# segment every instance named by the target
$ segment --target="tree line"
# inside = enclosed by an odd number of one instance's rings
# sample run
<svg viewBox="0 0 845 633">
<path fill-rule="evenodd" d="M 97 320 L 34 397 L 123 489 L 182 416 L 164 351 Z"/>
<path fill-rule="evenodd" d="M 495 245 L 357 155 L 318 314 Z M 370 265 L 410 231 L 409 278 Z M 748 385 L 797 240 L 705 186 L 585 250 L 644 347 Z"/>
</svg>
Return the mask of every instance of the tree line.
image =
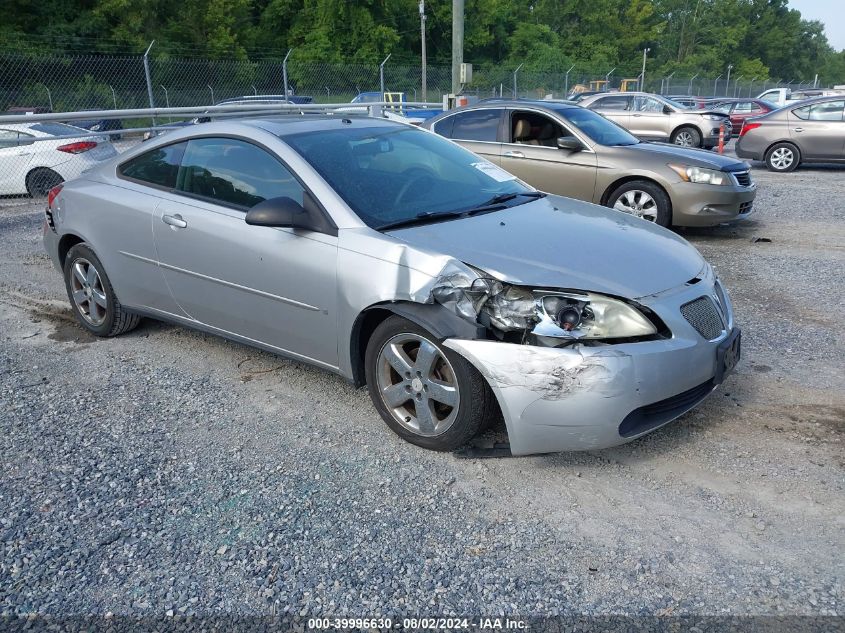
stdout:
<svg viewBox="0 0 845 633">
<path fill-rule="evenodd" d="M 845 51 L 835 51 L 827 40 L 821 22 L 805 19 L 784 0 L 466 0 L 464 59 L 479 66 L 522 67 L 526 70 L 562 72 L 574 65 L 582 69 L 618 69 L 617 75 L 637 76 L 644 48 L 649 48 L 648 73 L 712 76 L 725 75 L 730 64 L 734 77 L 806 81 L 818 74 L 821 84 L 845 83 Z M 389 54 L 395 63 L 418 63 L 421 37 L 417 0 L 131 0 L 5 0 L 0 33 L 3 48 L 33 54 L 61 52 L 95 54 L 140 53 L 155 39 L 154 55 L 163 58 L 191 57 L 247 60 L 278 59 L 292 47 L 292 60 L 376 64 Z M 449 64 L 451 51 L 451 0 L 426 0 L 428 63 Z"/>
</svg>

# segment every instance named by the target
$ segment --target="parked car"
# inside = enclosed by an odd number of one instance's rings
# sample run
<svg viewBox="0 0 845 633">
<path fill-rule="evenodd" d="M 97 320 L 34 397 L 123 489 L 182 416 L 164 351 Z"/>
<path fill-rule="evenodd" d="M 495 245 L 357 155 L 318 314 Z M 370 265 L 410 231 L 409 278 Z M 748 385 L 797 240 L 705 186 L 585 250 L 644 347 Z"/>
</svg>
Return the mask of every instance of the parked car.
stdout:
<svg viewBox="0 0 845 633">
<path fill-rule="evenodd" d="M 834 96 L 802 101 L 746 121 L 736 145 L 736 152 L 739 157 L 764 161 L 769 170 L 789 173 L 805 162 L 845 162 L 845 96 Z"/>
<path fill-rule="evenodd" d="M 748 118 L 763 115 L 779 107 L 774 104 L 758 99 L 738 99 L 729 99 L 715 100 L 706 106 L 706 109 L 713 110 L 717 110 L 728 114 L 732 125 L 732 132 L 733 136 L 738 136 L 745 122 Z"/>
<path fill-rule="evenodd" d="M 425 124 L 427 128 L 458 143 L 543 191 L 608 206 L 665 226 L 709 226 L 745 217 L 751 213 L 756 187 L 746 163 L 704 151 L 672 145 L 641 142 L 620 126 L 592 111 L 570 103 L 519 100 L 508 102 L 486 102 L 445 113 Z"/>
<path fill-rule="evenodd" d="M 717 145 L 721 125 L 725 125 L 725 134 L 728 139 L 732 131 L 729 116 L 721 112 L 697 109 L 688 109 L 660 96 L 646 93 L 616 93 L 589 97 L 581 101 L 580 105 L 597 111 L 630 131 L 641 139 L 667 141 L 681 146 L 711 149 Z"/>
<path fill-rule="evenodd" d="M 442 451 L 459 447 L 502 412 L 514 454 L 598 448 L 620 444 L 654 430 L 696 405 L 721 382 L 738 361 L 741 340 L 727 293 L 701 255 L 681 237 L 656 225 L 604 208 L 535 191 L 495 165 L 434 134 L 409 125 L 362 117 L 312 117 L 218 122 L 177 131 L 149 142 L 51 192 L 44 236 L 45 249 L 64 276 L 72 310 L 86 331 L 110 337 L 134 328 L 142 314 L 196 328 L 325 368 L 368 388 L 375 408 L 397 435 L 419 446 Z"/>
<path fill-rule="evenodd" d="M 101 132 L 108 133 L 109 139 L 113 141 L 121 140 L 122 135 L 119 131 L 124 129 L 120 119 L 98 118 L 99 119 L 77 120 L 69 121 L 67 124 L 94 132 Z"/>
<path fill-rule="evenodd" d="M 12 106 L 6 109 L 4 114 L 13 115 L 30 114 L 28 115 L 50 113 L 51 111 L 49 108 L 40 106 Z"/>
<path fill-rule="evenodd" d="M 608 91 L 579 91 L 581 92 L 572 91 L 568 96 L 567 94 L 566 100 L 571 101 L 577 103 L 590 96 L 601 94 L 608 94 Z"/>
<path fill-rule="evenodd" d="M 792 90 L 788 88 L 775 88 L 763 92 L 757 96 L 757 99 L 761 99 L 781 107 L 794 104 L 808 99 L 825 96 L 845 96 L 845 90 L 835 88 L 833 89 L 814 89 Z"/>
<path fill-rule="evenodd" d="M 89 136 L 87 130 L 56 122 L 36 122 L 24 124 L 0 124 L 0 195 L 18 195 L 27 193 L 33 197 L 45 196 L 51 188 L 116 155 L 115 148 L 106 138 Z M 74 138 L 75 133 L 82 135 Z"/>
</svg>

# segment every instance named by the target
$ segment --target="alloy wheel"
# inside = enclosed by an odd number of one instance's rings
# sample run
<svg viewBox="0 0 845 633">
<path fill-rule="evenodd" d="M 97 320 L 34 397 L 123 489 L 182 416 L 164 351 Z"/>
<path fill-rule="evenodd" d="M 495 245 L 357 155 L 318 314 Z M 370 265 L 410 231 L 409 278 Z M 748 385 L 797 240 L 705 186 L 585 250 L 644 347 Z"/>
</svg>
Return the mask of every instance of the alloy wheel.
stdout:
<svg viewBox="0 0 845 633">
<path fill-rule="evenodd" d="M 71 266 L 71 295 L 78 311 L 87 322 L 94 326 L 100 326 L 106 319 L 108 307 L 108 302 L 99 272 L 87 259 L 79 258 Z"/>
<path fill-rule="evenodd" d="M 692 133 L 688 131 L 682 131 L 676 135 L 675 140 L 675 144 L 681 146 L 688 147 L 692 147 L 695 143 Z"/>
<path fill-rule="evenodd" d="M 445 433 L 455 422 L 460 402 L 460 395 L 455 371 L 450 362 L 431 341 L 417 334 L 403 333 L 390 338 L 379 352 L 377 363 L 377 376 L 378 392 L 387 410 L 400 425 L 414 434 L 426 437 L 433 437 Z"/>
<path fill-rule="evenodd" d="M 794 160 L 794 152 L 788 148 L 782 147 L 774 150 L 771 155 L 770 162 L 775 169 L 780 170 L 788 169 L 792 164 Z"/>
<path fill-rule="evenodd" d="M 632 190 L 622 193 L 613 206 L 613 209 L 631 214 L 651 222 L 656 222 L 658 215 L 657 203 L 649 193 L 641 190 Z"/>
</svg>

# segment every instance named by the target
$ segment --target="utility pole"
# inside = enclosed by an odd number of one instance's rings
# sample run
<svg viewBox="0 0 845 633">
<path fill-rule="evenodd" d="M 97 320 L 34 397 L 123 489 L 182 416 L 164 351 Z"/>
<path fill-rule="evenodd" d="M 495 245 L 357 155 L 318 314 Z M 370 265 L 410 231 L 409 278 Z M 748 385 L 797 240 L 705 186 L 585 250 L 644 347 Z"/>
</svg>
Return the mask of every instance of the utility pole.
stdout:
<svg viewBox="0 0 845 633">
<path fill-rule="evenodd" d="M 464 25 L 464 0 L 452 0 L 452 93 L 456 95 L 461 91 L 460 74 L 460 68 L 463 61 Z"/>
<path fill-rule="evenodd" d="M 419 0 L 419 7 L 421 34 L 421 61 L 422 65 L 421 72 L 422 96 L 422 101 L 427 102 L 427 64 L 426 41 L 426 29 L 425 0 Z"/>
<path fill-rule="evenodd" d="M 644 91 L 645 81 L 646 61 L 647 59 L 647 53 L 650 52 L 650 48 L 644 48 L 643 53 L 643 60 L 641 77 L 640 86 L 640 91 L 642 92 Z"/>
</svg>

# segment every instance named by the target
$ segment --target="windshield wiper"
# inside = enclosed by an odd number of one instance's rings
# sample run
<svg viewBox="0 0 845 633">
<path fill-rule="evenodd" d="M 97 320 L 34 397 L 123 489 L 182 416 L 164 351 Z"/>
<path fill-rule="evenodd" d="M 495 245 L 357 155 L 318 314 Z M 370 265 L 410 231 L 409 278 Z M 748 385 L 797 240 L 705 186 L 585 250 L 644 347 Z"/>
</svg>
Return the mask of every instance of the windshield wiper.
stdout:
<svg viewBox="0 0 845 633">
<path fill-rule="evenodd" d="M 433 222 L 437 222 L 443 219 L 463 217 L 466 213 L 462 211 L 446 211 L 442 212 L 422 212 L 413 217 L 395 221 L 377 226 L 377 230 L 385 230 L 420 225 Z"/>
<path fill-rule="evenodd" d="M 479 206 L 468 209 L 463 212 L 465 215 L 469 216 L 484 212 L 492 211 L 505 208 L 504 203 L 512 200 L 518 197 L 526 197 L 534 199 L 538 199 L 546 196 L 548 194 L 538 191 L 530 191 L 526 192 L 518 192 L 498 194 Z"/>
</svg>

